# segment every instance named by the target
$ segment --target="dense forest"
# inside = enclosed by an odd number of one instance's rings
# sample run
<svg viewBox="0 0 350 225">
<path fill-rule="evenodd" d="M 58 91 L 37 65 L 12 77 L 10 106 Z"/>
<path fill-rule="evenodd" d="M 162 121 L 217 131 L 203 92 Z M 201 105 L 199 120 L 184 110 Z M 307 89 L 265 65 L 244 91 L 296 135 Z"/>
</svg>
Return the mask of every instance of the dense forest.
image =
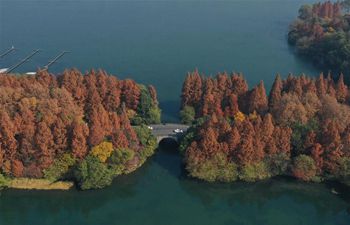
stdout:
<svg viewBox="0 0 350 225">
<path fill-rule="evenodd" d="M 215 78 L 202 76 L 197 71 L 188 74 L 183 85 L 181 119 L 186 123 L 192 123 L 192 127 L 188 131 L 181 143 L 180 150 L 184 155 L 185 164 L 190 176 L 210 181 L 233 181 L 238 179 L 246 181 L 254 181 L 280 175 L 287 175 L 306 181 L 336 180 L 350 184 L 350 94 L 341 74 L 335 83 L 329 74 L 326 79 L 322 74 L 316 79 L 307 77 L 303 75 L 298 77 L 290 75 L 284 81 L 277 75 L 268 97 L 263 82 L 249 90 L 247 83 L 242 74 L 235 74 L 220 73 Z"/>
<path fill-rule="evenodd" d="M 103 71 L 91 71 L 83 75 L 79 70 L 71 69 L 56 76 L 44 70 L 40 71 L 34 76 L 20 76 L 0 73 L 0 184 L 5 185 L 7 179 L 22 177 L 33 178 L 44 178 L 53 182 L 57 180 L 74 180 L 83 189 L 100 188 L 110 184 L 114 176 L 134 170 L 145 161 L 147 157 L 151 155 L 156 147 L 156 140 L 145 124 L 160 122 L 160 115 L 155 88 L 151 86 L 147 87 L 140 85 L 129 79 L 119 80 Z"/>
<path fill-rule="evenodd" d="M 346 83 L 350 82 L 350 16 L 348 13 L 350 8 L 350 0 L 346 0 L 346 1 L 333 3 L 329 1 L 323 3 L 319 3 L 311 5 L 304 5 L 300 8 L 298 18 L 291 24 L 288 36 L 288 40 L 291 45 L 295 46 L 298 53 L 303 56 L 311 60 L 318 66 L 326 72 L 331 71 L 335 74 L 341 72 L 345 74 L 345 79 Z"/>
</svg>

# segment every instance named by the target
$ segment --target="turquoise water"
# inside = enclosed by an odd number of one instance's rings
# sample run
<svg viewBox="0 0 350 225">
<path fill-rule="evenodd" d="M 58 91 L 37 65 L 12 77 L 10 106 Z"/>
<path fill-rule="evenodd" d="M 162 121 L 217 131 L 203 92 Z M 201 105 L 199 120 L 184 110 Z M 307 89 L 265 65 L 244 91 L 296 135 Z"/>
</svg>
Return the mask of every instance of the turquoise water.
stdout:
<svg viewBox="0 0 350 225">
<path fill-rule="evenodd" d="M 181 169 L 181 159 L 173 153 L 161 151 L 140 169 L 132 174 L 117 178 L 111 187 L 101 190 L 80 192 L 76 191 L 61 192 L 57 191 L 23 191 L 7 190 L 3 192 L 0 198 L 0 224 L 26 224 L 31 225 L 58 224 L 76 225 L 83 224 L 120 224 L 124 225 L 135 224 L 204 225 L 220 224 L 227 225 L 294 225 L 298 224 L 333 225 L 349 225 L 350 215 L 349 196 L 344 195 L 336 196 L 330 192 L 330 188 L 322 184 L 307 184 L 285 180 L 272 180 L 251 184 L 238 183 L 232 184 L 209 184 L 196 181 L 186 178 Z"/>
<path fill-rule="evenodd" d="M 290 72 L 298 74 L 303 72 L 310 75 L 317 75 L 319 71 L 296 57 L 286 43 L 288 24 L 295 18 L 300 5 L 309 1 L 288 0 L 204 1 L 60 1 L 56 0 L 36 1 L 0 0 L 0 51 L 15 45 L 19 50 L 0 61 L 1 68 L 14 64 L 34 49 L 41 48 L 42 52 L 16 71 L 23 72 L 32 71 L 44 65 L 62 50 L 72 51 L 51 68 L 51 72 L 59 72 L 68 67 L 76 67 L 84 71 L 90 68 L 102 68 L 122 78 L 131 77 L 139 82 L 156 85 L 165 121 L 170 122 L 176 121 L 182 82 L 187 72 L 196 68 L 207 74 L 214 74 L 218 71 L 231 71 L 244 72 L 250 85 L 254 85 L 262 79 L 269 88 L 277 72 L 285 76 Z M 341 195 L 331 194 L 331 186 L 323 184 L 306 184 L 299 182 L 279 179 L 252 184 L 208 184 L 189 179 L 182 170 L 181 160 L 178 155 L 164 151 L 160 151 L 135 173 L 116 179 L 113 185 L 103 190 L 82 192 L 76 191 L 61 192 L 57 191 L 23 191 L 7 190 L 2 192 L 0 198 L 0 225 L 80 224 L 187 224 L 191 225 L 222 224 L 247 225 L 280 224 L 315 224 L 344 225 L 350 222 L 350 199 L 348 190 L 341 190 Z"/>
<path fill-rule="evenodd" d="M 34 49 L 40 48 L 42 52 L 16 71 L 27 72 L 43 66 L 62 50 L 72 51 L 51 68 L 51 72 L 59 72 L 68 67 L 76 67 L 84 71 L 93 68 L 102 68 L 122 78 L 129 77 L 143 83 L 154 84 L 159 92 L 159 97 L 166 121 L 176 121 L 182 82 L 187 72 L 196 68 L 207 74 L 214 74 L 220 71 L 235 71 L 244 73 L 251 86 L 263 78 L 268 88 L 277 72 L 285 76 L 290 72 L 298 74 L 303 72 L 312 75 L 319 74 L 316 70 L 296 57 L 286 43 L 286 36 L 288 25 L 296 16 L 299 6 L 308 1 L 282 0 L 267 1 L 263 0 L 227 1 L 117 1 L 75 0 L 67 1 L 51 0 L 47 1 L 17 0 L 0 1 L 0 50 L 3 51 L 13 45 L 20 50 L 1 61 L 0 67 L 8 67 L 23 58 Z"/>
</svg>

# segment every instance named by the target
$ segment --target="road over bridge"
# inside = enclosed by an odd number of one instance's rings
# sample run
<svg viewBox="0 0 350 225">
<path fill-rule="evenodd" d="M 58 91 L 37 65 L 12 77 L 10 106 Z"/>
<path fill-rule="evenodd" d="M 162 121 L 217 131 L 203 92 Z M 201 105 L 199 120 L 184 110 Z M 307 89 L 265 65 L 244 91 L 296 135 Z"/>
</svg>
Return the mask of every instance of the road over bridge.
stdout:
<svg viewBox="0 0 350 225">
<path fill-rule="evenodd" d="M 174 124 L 168 123 L 170 124 L 157 124 L 149 125 L 153 128 L 152 133 L 153 135 L 157 137 L 158 144 L 162 139 L 168 138 L 171 138 L 176 140 L 177 141 L 179 137 L 185 133 L 189 127 L 188 125 L 180 124 Z M 183 133 L 176 133 L 175 130 L 178 129 L 179 129 L 183 131 Z"/>
</svg>

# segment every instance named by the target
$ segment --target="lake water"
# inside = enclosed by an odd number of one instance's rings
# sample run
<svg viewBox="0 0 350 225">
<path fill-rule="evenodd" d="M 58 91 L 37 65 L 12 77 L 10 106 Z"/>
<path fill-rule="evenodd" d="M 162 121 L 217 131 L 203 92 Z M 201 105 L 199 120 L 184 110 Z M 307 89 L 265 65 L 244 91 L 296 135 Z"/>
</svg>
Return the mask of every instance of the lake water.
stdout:
<svg viewBox="0 0 350 225">
<path fill-rule="evenodd" d="M 93 68 L 102 68 L 121 78 L 130 77 L 139 82 L 156 85 L 163 113 L 163 120 L 169 122 L 178 121 L 177 116 L 181 86 L 186 73 L 196 68 L 207 74 L 214 74 L 219 71 L 232 71 L 243 72 L 251 86 L 262 80 L 270 87 L 276 73 L 287 76 L 289 72 L 296 74 L 305 73 L 313 76 L 319 73 L 315 68 L 296 57 L 286 41 L 287 25 L 296 17 L 299 6 L 310 1 L 286 0 L 206 1 L 126 1 L 56 0 L 36 1 L 0 0 L 0 52 L 14 45 L 19 50 L 0 60 L 0 69 L 14 64 L 37 48 L 43 50 L 15 72 L 33 71 L 43 66 L 62 50 L 71 51 L 49 69 L 57 73 L 68 67 L 75 67 L 84 71 Z M 65 192 L 51 191 L 25 191 L 5 190 L 0 197 L 0 224 L 8 225 L 75 224 L 187 224 L 191 225 L 219 224 L 249 225 L 276 224 L 315 224 L 344 225 L 350 222 L 350 202 L 349 191 L 337 196 L 330 192 L 331 186 L 323 184 L 307 184 L 286 180 L 273 180 L 252 184 L 208 184 L 189 179 L 183 174 L 180 156 L 172 153 L 160 151 L 135 173 L 116 179 L 112 186 L 103 190 L 82 192 L 74 191 Z"/>
</svg>

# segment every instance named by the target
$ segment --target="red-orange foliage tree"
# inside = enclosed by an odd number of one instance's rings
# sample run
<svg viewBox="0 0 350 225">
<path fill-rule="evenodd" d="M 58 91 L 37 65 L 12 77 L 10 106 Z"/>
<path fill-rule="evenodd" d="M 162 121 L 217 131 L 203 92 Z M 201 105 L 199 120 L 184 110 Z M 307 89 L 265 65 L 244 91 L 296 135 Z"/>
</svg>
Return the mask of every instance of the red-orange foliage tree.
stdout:
<svg viewBox="0 0 350 225">
<path fill-rule="evenodd" d="M 141 150 L 142 146 L 130 122 L 128 112 L 137 110 L 140 96 L 140 86 L 132 80 L 119 80 L 115 77 L 108 74 L 104 71 L 100 70 L 96 72 L 92 70 L 84 75 L 75 69 L 65 70 L 62 74 L 57 76 L 50 74 L 45 70 L 39 70 L 35 76 L 13 76 L 9 74 L 0 74 L 0 170 L 8 175 L 18 177 L 22 176 L 29 177 L 42 177 L 44 170 L 50 167 L 56 159 L 65 154 L 70 154 L 79 162 L 87 156 L 92 148 L 105 140 L 110 141 L 114 144 L 113 148 L 127 147 L 134 151 L 136 158 Z M 151 85 L 148 89 L 154 107 L 158 105 L 156 90 Z"/>
<path fill-rule="evenodd" d="M 316 79 L 309 78 L 303 75 L 299 77 L 291 75 L 283 81 L 278 74 L 272 86 L 268 99 L 262 82 L 250 90 L 241 75 L 233 74 L 230 80 L 225 72 L 213 78 L 200 77 L 202 86 L 201 90 L 195 93 L 193 89 L 187 87 L 195 75 L 188 75 L 183 88 L 184 92 L 182 96 L 188 99 L 182 101 L 182 108 L 189 106 L 194 108 L 196 112 L 196 118 L 202 118 L 205 122 L 195 126 L 195 134 L 191 134 L 194 140 L 188 144 L 185 156 L 190 169 L 194 171 L 196 167 L 201 167 L 202 163 L 212 162 L 213 156 L 224 155 L 228 162 L 235 162 L 242 173 L 242 177 L 247 176 L 255 170 L 264 177 L 268 176 L 266 170 L 271 170 L 271 174 L 291 174 L 299 179 L 312 180 L 316 176 L 326 177 L 330 175 L 335 177 L 339 176 L 342 160 L 350 156 L 350 112 L 348 90 L 341 75 L 336 85 L 329 74 L 326 80 L 322 74 Z M 194 101 L 190 96 L 202 95 Z M 291 173 L 286 169 L 290 167 Z M 194 74 L 198 74 L 197 70 Z"/>
</svg>

